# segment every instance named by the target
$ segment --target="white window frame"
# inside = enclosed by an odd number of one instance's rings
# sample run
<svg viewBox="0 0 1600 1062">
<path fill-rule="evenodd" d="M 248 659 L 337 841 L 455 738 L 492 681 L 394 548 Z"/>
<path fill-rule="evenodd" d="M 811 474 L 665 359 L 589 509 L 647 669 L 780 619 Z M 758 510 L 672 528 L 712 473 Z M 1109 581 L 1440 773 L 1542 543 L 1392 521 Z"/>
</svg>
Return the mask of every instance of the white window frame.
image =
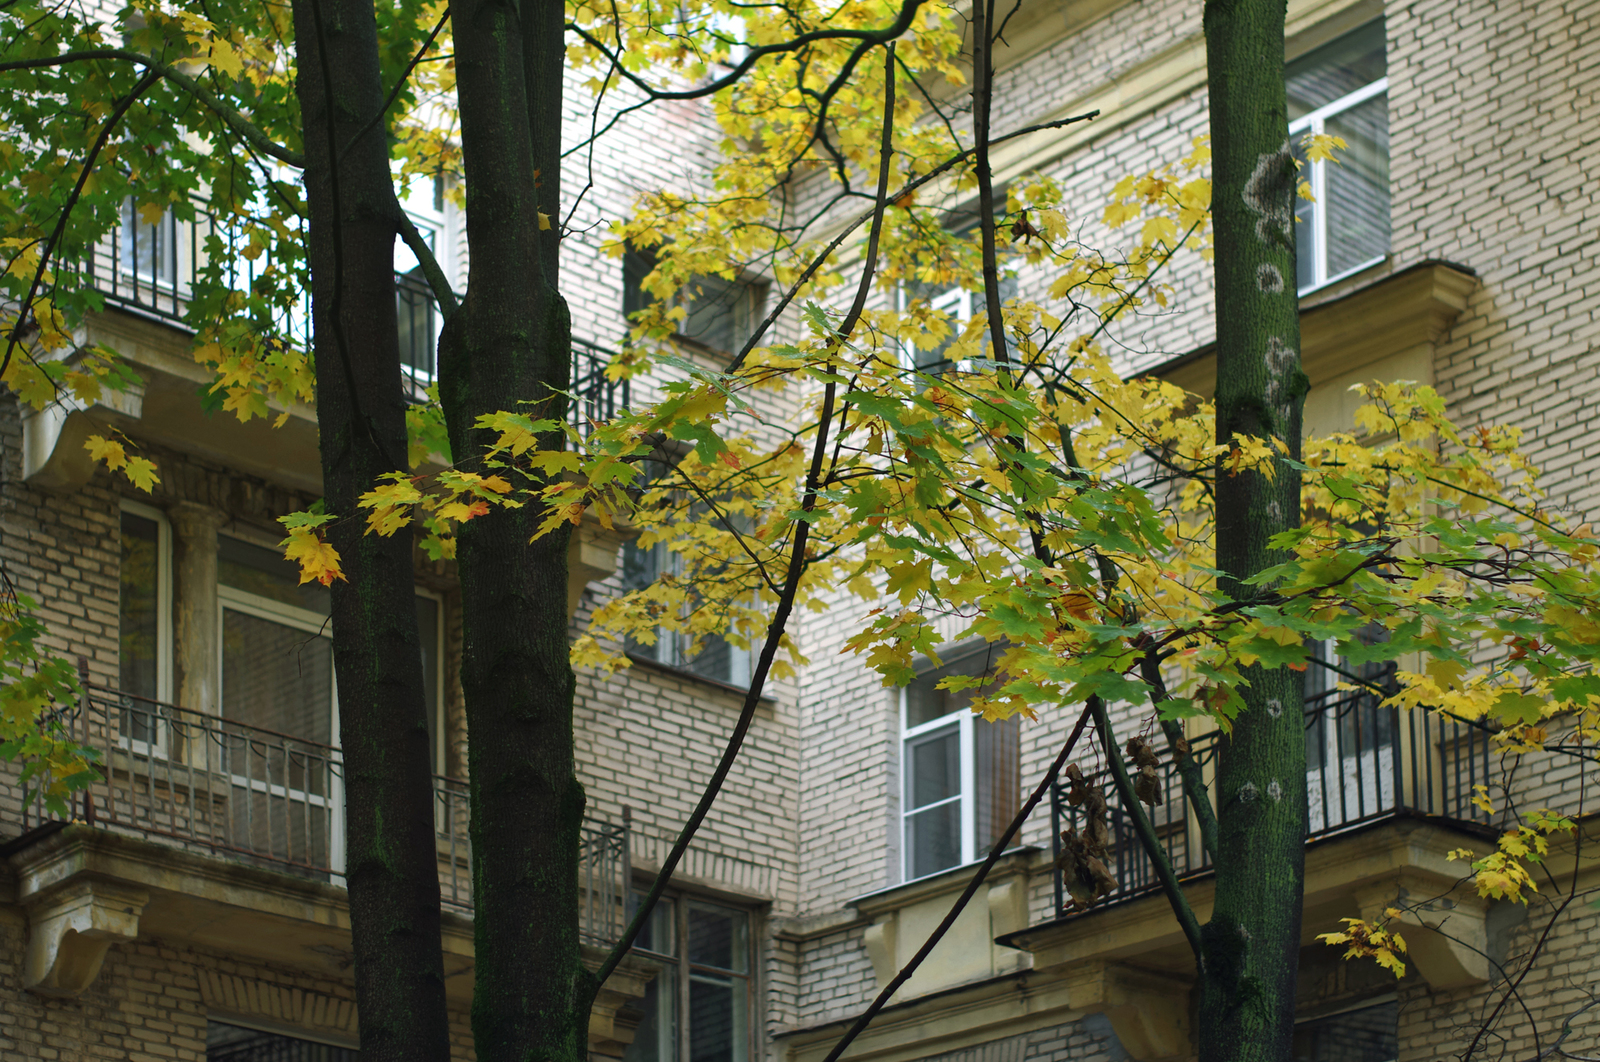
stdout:
<svg viewBox="0 0 1600 1062">
<path fill-rule="evenodd" d="M 950 339 L 953 344 L 970 322 L 973 315 L 976 293 L 956 284 L 928 300 L 930 308 L 938 312 L 953 313 L 955 321 Z M 902 363 L 906 369 L 915 371 L 917 367 L 916 347 L 914 343 L 907 341 L 901 345 Z M 899 308 L 902 312 L 907 309 L 912 300 L 902 286 L 899 290 Z M 953 364 L 957 371 L 966 372 L 972 370 L 971 362 L 965 358 Z"/>
<path fill-rule="evenodd" d="M 910 728 L 907 724 L 907 690 L 903 687 L 900 691 L 901 766 L 901 877 L 906 882 L 920 879 L 912 874 L 913 853 L 909 836 L 910 820 L 913 815 L 955 801 L 960 801 L 959 826 L 960 838 L 958 863 L 920 876 L 928 877 L 974 862 L 976 858 L 976 811 L 975 714 L 964 706 L 936 719 Z M 959 793 L 942 801 L 915 808 L 908 807 L 907 794 L 910 788 L 912 764 L 907 752 L 912 741 L 938 731 L 947 729 L 953 725 L 957 728 L 959 756 Z"/>
<path fill-rule="evenodd" d="M 443 594 L 418 585 L 415 589 L 416 596 L 435 601 L 437 621 L 435 633 L 435 649 L 437 664 L 435 680 L 435 747 L 432 751 L 432 773 L 436 776 L 444 776 L 446 760 L 446 710 L 445 693 L 447 688 L 446 679 L 446 602 Z"/>
<path fill-rule="evenodd" d="M 172 618 L 173 596 L 173 540 L 170 522 L 166 514 L 158 508 L 124 498 L 119 504 L 119 565 L 120 561 L 120 520 L 123 512 L 153 521 L 157 528 L 156 611 L 156 677 L 155 700 L 163 704 L 172 704 L 174 675 L 174 639 Z M 167 726 L 158 726 L 154 742 L 141 741 L 119 733 L 119 747 L 141 756 L 164 759 L 168 756 Z M 119 570 L 119 621 L 120 617 L 120 574 Z M 119 627 L 119 670 L 120 666 L 120 631 Z"/>
<path fill-rule="evenodd" d="M 216 655 L 219 686 L 218 714 L 220 719 L 224 692 L 220 686 L 224 673 L 223 612 L 230 610 L 298 629 L 315 636 L 331 636 L 329 617 L 224 585 L 219 580 L 217 587 L 218 606 L 216 638 Z M 309 807 L 329 808 L 329 864 L 334 872 L 333 883 L 342 886 L 345 853 L 342 770 L 330 770 L 328 792 L 321 795 L 233 775 L 231 784 L 276 798 L 304 800 Z M 329 761 L 342 766 L 339 704 L 336 669 L 331 677 L 329 745 L 333 748 Z M 261 545 L 249 538 L 238 536 L 240 541 Z"/>
<path fill-rule="evenodd" d="M 1383 261 L 1388 254 L 1381 254 L 1333 275 L 1327 273 L 1327 225 L 1328 221 L 1327 172 L 1328 162 L 1318 161 L 1307 164 L 1305 180 L 1309 183 L 1316 207 L 1313 213 L 1312 235 L 1314 242 L 1312 281 L 1297 290 L 1301 296 L 1360 272 Z M 1314 110 L 1290 123 L 1289 136 L 1291 144 L 1297 145 L 1305 135 L 1322 135 L 1327 120 L 1388 91 L 1388 80 L 1386 76 Z"/>
</svg>

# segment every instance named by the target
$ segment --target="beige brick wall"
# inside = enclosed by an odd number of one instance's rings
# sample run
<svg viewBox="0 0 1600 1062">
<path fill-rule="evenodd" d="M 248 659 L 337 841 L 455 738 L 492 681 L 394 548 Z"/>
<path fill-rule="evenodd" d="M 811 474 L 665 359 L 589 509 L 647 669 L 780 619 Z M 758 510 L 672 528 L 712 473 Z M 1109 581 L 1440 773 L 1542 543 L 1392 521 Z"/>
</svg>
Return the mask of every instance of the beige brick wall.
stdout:
<svg viewBox="0 0 1600 1062">
<path fill-rule="evenodd" d="M 23 991 L 20 965 L 25 946 L 26 927 L 17 907 L 0 907 L 0 1058 L 45 1062 L 194 1062 L 205 1059 L 207 1017 L 326 1042 L 355 1047 L 357 1038 L 352 982 L 335 959 L 321 959 L 321 971 L 295 970 L 242 960 L 224 953 L 147 939 L 111 947 L 98 978 L 78 997 L 54 1000 Z M 452 1058 L 464 1062 L 473 1059 L 468 1014 L 458 1009 L 451 1013 Z"/>
</svg>

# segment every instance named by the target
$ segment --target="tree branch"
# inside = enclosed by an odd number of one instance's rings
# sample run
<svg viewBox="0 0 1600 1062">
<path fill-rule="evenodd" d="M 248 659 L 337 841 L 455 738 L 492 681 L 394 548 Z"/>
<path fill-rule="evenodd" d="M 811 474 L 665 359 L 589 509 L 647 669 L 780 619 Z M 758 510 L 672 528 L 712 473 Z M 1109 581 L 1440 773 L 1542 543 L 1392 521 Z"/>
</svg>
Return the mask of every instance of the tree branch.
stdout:
<svg viewBox="0 0 1600 1062">
<path fill-rule="evenodd" d="M 194 78 L 151 56 L 125 49 L 93 49 L 68 52 L 55 56 L 0 63 L 0 72 L 58 66 L 73 62 L 101 59 L 125 61 L 145 67 L 148 71 L 167 80 L 199 101 L 259 151 L 296 168 L 304 168 L 305 157 L 279 145 L 235 109 L 222 102 L 218 97 Z"/>
<path fill-rule="evenodd" d="M 1118 748 L 1104 703 L 1097 697 L 1090 700 L 1115 785 L 1124 810 L 1132 820 L 1138 837 L 1148 856 L 1172 907 L 1176 918 L 1194 954 L 1198 966 L 1205 969 L 1204 950 L 1199 923 L 1183 892 L 1171 865 L 1137 797 Z"/>
<path fill-rule="evenodd" d="M 1182 781 L 1185 793 L 1199 828 L 1203 848 L 1214 867 L 1218 859 L 1217 820 L 1206 789 L 1202 770 L 1189 751 L 1179 721 L 1162 718 L 1157 707 L 1157 715 Z M 1141 660 L 1141 675 L 1151 691 L 1152 707 L 1157 706 L 1169 696 L 1160 672 L 1160 659 L 1154 652 L 1147 652 Z"/>
<path fill-rule="evenodd" d="M 1097 697 L 1091 697 L 1068 738 L 1049 770 L 1012 821 L 1004 835 L 996 844 L 945 917 L 912 958 L 880 992 L 874 1000 L 827 1055 L 823 1062 L 835 1062 L 885 1005 L 892 996 L 913 974 L 955 922 L 975 894 L 1023 824 L 1053 784 L 1090 720 Z"/>
<path fill-rule="evenodd" d="M 798 519 L 784 583 L 737 722 L 724 753 L 703 794 L 626 931 L 596 973 L 591 988 L 595 994 L 632 947 L 724 783 L 748 731 L 792 609 L 802 575 L 808 564 L 805 549 L 811 527 L 810 520 Z M 888 46 L 885 116 L 882 139 L 878 202 L 875 208 L 870 244 L 876 246 L 886 204 L 887 178 L 892 144 L 894 92 L 893 77 L 893 43 Z M 832 419 L 836 383 L 830 380 L 825 390 L 812 460 L 806 479 L 806 490 L 800 509 L 808 513 L 815 509 L 826 451 L 828 429 Z M 870 288 L 876 257 L 875 252 L 867 261 L 854 305 L 836 333 L 835 346 L 842 346 L 861 317 Z"/>
<path fill-rule="evenodd" d="M 861 224 L 871 220 L 876 211 L 875 207 L 846 224 L 838 234 L 823 248 L 778 301 L 774 308 L 758 326 L 744 346 L 725 371 L 730 373 L 736 372 L 782 313 L 821 266 Z M 898 201 L 951 170 L 973 154 L 974 149 L 970 148 L 957 153 L 924 174 L 906 183 L 890 199 Z M 1039 132 L 1093 119 L 1101 113 L 1097 110 L 1083 114 L 1021 128 L 991 141 L 991 145 Z"/>
<path fill-rule="evenodd" d="M 396 198 L 397 226 L 402 240 L 418 259 L 420 267 L 439 305 L 443 318 L 448 321 L 459 308 L 459 301 L 448 279 L 432 251 L 410 217 Z"/>
<path fill-rule="evenodd" d="M 71 215 L 93 170 L 95 161 L 121 119 L 131 107 L 158 79 L 158 73 L 148 71 L 124 100 L 119 102 L 107 120 L 84 159 L 78 178 L 62 210 L 55 227 L 41 252 L 38 264 L 26 295 L 19 305 L 17 323 L 10 331 L 4 356 L 0 361 L 0 378 L 4 377 L 22 334 L 25 321 L 31 309 L 44 275 Z"/>
<path fill-rule="evenodd" d="M 622 77 L 652 99 L 660 101 L 700 99 L 737 84 L 758 60 L 768 55 L 792 52 L 819 41 L 837 39 L 862 41 L 863 49 L 887 43 L 898 37 L 909 29 L 923 0 L 905 0 L 895 21 L 881 30 L 862 30 L 840 29 L 816 30 L 802 34 L 790 40 L 752 49 L 724 76 L 695 89 L 676 91 L 660 91 L 625 68 L 617 54 L 577 23 L 567 23 L 567 29 L 576 34 L 613 64 Z"/>
</svg>

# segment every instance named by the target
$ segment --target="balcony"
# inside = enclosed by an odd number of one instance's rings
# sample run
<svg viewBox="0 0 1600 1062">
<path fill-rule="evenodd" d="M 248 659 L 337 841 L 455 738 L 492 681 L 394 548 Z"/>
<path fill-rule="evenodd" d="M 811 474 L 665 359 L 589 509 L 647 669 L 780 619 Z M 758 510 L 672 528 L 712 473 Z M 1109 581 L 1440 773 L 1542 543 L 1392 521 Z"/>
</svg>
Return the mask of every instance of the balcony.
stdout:
<svg viewBox="0 0 1600 1062">
<path fill-rule="evenodd" d="M 7 833 L 20 834 L 0 844 L 0 879 L 26 914 L 29 927 L 23 971 L 24 988 L 48 996 L 75 997 L 93 982 L 111 945 L 145 938 L 308 970 L 317 975 L 347 981 L 351 962 L 349 903 L 344 887 L 343 758 L 339 748 L 103 689 L 89 687 L 86 697 L 63 716 L 74 737 L 100 752 L 102 779 L 74 796 L 67 819 L 50 819 L 37 804 L 22 807 Z M 442 944 L 447 993 L 454 1005 L 465 1006 L 473 991 L 472 851 L 467 832 L 470 808 L 467 783 L 441 776 L 433 781 L 433 814 L 443 915 Z M 587 965 L 594 969 L 621 934 L 631 870 L 629 826 L 586 821 L 578 871 L 581 939 Z M 629 1005 L 643 994 L 655 968 L 629 957 L 597 998 L 589 1029 L 590 1046 L 599 1055 L 618 1056 L 634 1034 Z"/>
<path fill-rule="evenodd" d="M 1471 803 L 1475 785 L 1490 782 L 1491 740 L 1485 730 L 1423 711 L 1405 711 L 1379 705 L 1383 697 L 1365 690 L 1333 691 L 1309 697 L 1305 713 L 1309 825 L 1308 845 L 1397 818 L 1431 819 L 1487 827 L 1488 817 Z M 1165 854 L 1181 883 L 1208 877 L 1213 871 L 1175 765 L 1169 759 L 1160 766 L 1165 803 L 1147 811 Z M 1092 911 L 1129 901 L 1161 890 L 1155 871 L 1107 770 L 1089 777 L 1105 791 L 1114 850 L 1108 867 L 1118 885 Z M 1081 811 L 1067 803 L 1068 785 L 1058 782 L 1051 792 L 1052 831 L 1057 856 L 1064 828 L 1084 829 Z M 1191 741 L 1192 753 L 1208 782 L 1215 777 L 1217 757 L 1222 747 L 1217 731 Z M 1054 902 L 1057 918 L 1084 917 L 1064 892 L 1060 872 L 1054 874 Z"/>
<path fill-rule="evenodd" d="M 339 748 L 101 688 L 88 686 L 86 697 L 67 719 L 76 739 L 101 753 L 103 778 L 74 796 L 69 821 L 320 882 L 341 885 L 344 866 L 342 753 Z M 591 822 L 584 824 L 580 870 L 581 934 L 586 943 L 605 947 L 621 937 L 626 884 L 631 876 L 628 826 Z M 467 830 L 470 817 L 469 786 L 461 779 L 434 777 L 433 800 L 442 905 L 469 915 L 472 909 L 472 856 Z M 37 803 L 22 810 L 23 833 L 50 823 Z"/>
<path fill-rule="evenodd" d="M 215 377 L 190 354 L 192 280 L 207 265 L 225 261 L 224 278 L 240 291 L 261 284 L 282 283 L 298 269 L 297 263 L 274 263 L 268 251 L 247 258 L 250 242 L 239 226 L 197 205 L 193 221 L 180 221 L 169 213 L 153 225 L 127 211 L 119 228 L 61 270 L 99 293 L 106 309 L 120 312 L 92 314 L 84 329 L 83 345 L 104 345 L 119 352 L 135 368 L 144 383 L 130 392 L 106 395 L 91 407 L 62 401 L 41 412 L 23 412 L 23 475 L 31 484 L 67 493 L 81 489 L 95 470 L 82 446 L 89 434 L 115 428 L 136 439 L 215 460 L 243 472 L 315 494 L 322 493 L 315 408 L 291 403 L 285 423 L 274 428 L 271 417 L 242 422 L 231 416 L 213 416 L 195 396 L 208 390 Z M 436 376 L 435 355 L 440 319 L 430 288 L 413 274 L 396 273 L 396 299 L 403 380 L 410 399 L 420 401 Z M 605 377 L 613 352 L 588 340 L 573 338 L 569 422 L 582 434 L 595 422 L 628 408 L 629 384 Z M 308 342 L 309 305 L 304 297 L 264 326 L 293 344 Z"/>
</svg>

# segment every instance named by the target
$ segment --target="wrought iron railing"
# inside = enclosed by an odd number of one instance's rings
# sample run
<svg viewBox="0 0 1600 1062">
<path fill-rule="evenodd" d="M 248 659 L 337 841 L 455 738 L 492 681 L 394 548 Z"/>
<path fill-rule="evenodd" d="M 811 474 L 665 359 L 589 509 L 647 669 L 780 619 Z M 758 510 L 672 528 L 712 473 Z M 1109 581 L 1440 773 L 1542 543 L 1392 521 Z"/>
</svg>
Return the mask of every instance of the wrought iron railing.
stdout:
<svg viewBox="0 0 1600 1062">
<path fill-rule="evenodd" d="M 1406 710 L 1381 706 L 1382 695 L 1365 690 L 1331 691 L 1308 698 L 1304 717 L 1308 760 L 1309 843 L 1407 813 L 1486 825 L 1486 815 L 1472 803 L 1474 785 L 1489 783 L 1491 735 L 1479 728 L 1422 709 Z M 1163 746 L 1159 771 L 1164 803 L 1145 809 L 1164 853 L 1180 880 L 1202 876 L 1212 871 L 1176 767 Z M 1100 901 L 1101 905 L 1135 898 L 1161 888 L 1154 869 L 1107 770 L 1090 776 L 1106 793 L 1112 848 L 1107 863 L 1117 887 Z M 1082 810 L 1067 803 L 1068 784 L 1057 783 L 1050 794 L 1055 852 L 1059 855 L 1061 832 L 1068 827 L 1083 830 Z M 1226 755 L 1224 743 L 1215 732 L 1191 741 L 1191 753 L 1210 787 L 1215 780 L 1218 755 Z M 1056 912 L 1062 917 L 1075 912 L 1058 870 L 1054 882 Z M 1208 793 L 1215 808 L 1215 791 Z"/>
<path fill-rule="evenodd" d="M 342 752 L 336 747 L 106 689 L 88 687 L 85 699 L 62 716 L 73 738 L 99 752 L 101 779 L 72 796 L 70 818 L 92 826 L 340 885 L 345 866 Z M 620 938 L 631 867 L 628 826 L 591 821 L 584 823 L 579 878 L 582 937 L 589 943 L 604 944 Z M 469 786 L 460 779 L 436 777 L 433 784 L 435 829 L 442 904 L 469 913 L 473 907 Z M 22 809 L 22 831 L 46 824 L 50 819 L 37 799 Z"/>
<path fill-rule="evenodd" d="M 152 224 L 133 211 L 131 199 L 125 206 L 122 225 L 75 262 L 64 266 L 102 294 L 109 305 L 187 329 L 194 278 L 213 261 L 224 263 L 229 285 L 247 291 L 273 266 L 270 250 L 255 246 L 240 225 L 231 225 L 197 202 L 194 221 L 178 221 L 170 211 Z M 441 319 L 431 286 L 419 275 L 395 273 L 400 361 L 408 382 L 416 396 L 435 380 L 437 344 Z M 604 371 L 616 354 L 612 351 L 576 336 L 572 342 L 570 423 L 584 435 L 592 424 L 610 419 L 629 405 L 629 383 L 607 379 Z M 302 347 L 310 342 L 310 296 L 304 293 L 293 308 L 284 312 L 274 326 L 283 338 Z M 282 282 L 283 266 L 272 273 Z"/>
</svg>

